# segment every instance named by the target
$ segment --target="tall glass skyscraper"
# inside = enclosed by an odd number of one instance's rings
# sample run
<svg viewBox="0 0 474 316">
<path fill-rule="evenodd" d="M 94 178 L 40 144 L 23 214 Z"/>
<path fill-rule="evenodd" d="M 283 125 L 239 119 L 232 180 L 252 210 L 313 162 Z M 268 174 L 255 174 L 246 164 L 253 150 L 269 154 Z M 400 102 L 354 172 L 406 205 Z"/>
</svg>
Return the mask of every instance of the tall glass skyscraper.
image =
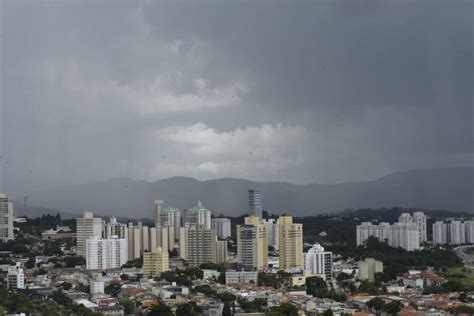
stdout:
<svg viewBox="0 0 474 316">
<path fill-rule="evenodd" d="M 249 215 L 258 217 L 261 221 L 262 217 L 262 209 L 263 211 L 262 203 L 261 194 L 259 190 L 250 189 L 252 190 L 248 190 L 249 196 Z"/>
</svg>

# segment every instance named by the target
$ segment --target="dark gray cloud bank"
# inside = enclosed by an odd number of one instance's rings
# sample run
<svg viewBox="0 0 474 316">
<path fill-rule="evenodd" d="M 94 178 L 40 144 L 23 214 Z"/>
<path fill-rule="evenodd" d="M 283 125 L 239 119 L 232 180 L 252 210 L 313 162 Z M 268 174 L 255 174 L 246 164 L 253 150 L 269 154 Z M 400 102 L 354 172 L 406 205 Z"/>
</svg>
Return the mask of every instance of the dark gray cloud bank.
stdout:
<svg viewBox="0 0 474 316">
<path fill-rule="evenodd" d="M 199 178 L 236 177 L 257 180 L 281 180 L 299 183 L 317 182 L 324 183 L 372 179 L 396 170 L 473 165 L 473 3 L 469 1 L 237 1 L 233 2 L 89 1 L 3 1 L 1 5 L 1 157 L 1 191 L 17 192 L 51 186 L 118 177 L 151 180 L 180 175 Z"/>
</svg>

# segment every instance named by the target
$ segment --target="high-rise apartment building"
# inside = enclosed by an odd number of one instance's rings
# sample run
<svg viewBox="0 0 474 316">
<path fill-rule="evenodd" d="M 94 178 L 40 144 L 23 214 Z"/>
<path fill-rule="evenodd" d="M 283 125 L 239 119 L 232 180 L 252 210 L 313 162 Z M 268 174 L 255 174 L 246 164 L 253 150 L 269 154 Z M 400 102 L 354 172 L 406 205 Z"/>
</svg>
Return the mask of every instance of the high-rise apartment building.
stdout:
<svg viewBox="0 0 474 316">
<path fill-rule="evenodd" d="M 368 238 L 372 236 L 381 241 L 386 243 L 392 247 L 400 247 L 409 251 L 416 250 L 421 248 L 420 244 L 423 238 L 426 242 L 426 216 L 421 212 L 415 212 L 413 216 L 407 213 L 402 213 L 399 218 L 399 221 L 393 224 L 383 222 L 375 225 L 369 222 L 364 222 L 357 226 L 356 231 L 357 246 L 364 245 Z"/>
<path fill-rule="evenodd" d="M 426 215 L 422 212 L 414 212 L 413 215 L 412 220 L 418 227 L 420 234 L 420 243 L 426 242 L 428 241 L 427 236 L 427 219 Z"/>
<path fill-rule="evenodd" d="M 392 233 L 392 243 L 388 245 L 397 248 L 402 248 L 408 251 L 412 251 L 415 250 L 420 249 L 420 239 L 419 229 L 417 225 L 413 223 L 402 223 L 398 222 L 391 225 Z"/>
<path fill-rule="evenodd" d="M 407 224 L 415 224 L 419 232 L 419 237 L 420 243 L 428 241 L 427 240 L 427 218 L 423 212 L 414 212 L 412 217 L 409 213 L 402 213 L 399 218 L 398 222 L 400 223 Z"/>
<path fill-rule="evenodd" d="M 179 209 L 171 207 L 165 207 L 163 213 L 161 222 L 161 226 L 168 227 L 173 227 L 173 229 L 174 237 L 170 236 L 172 240 L 178 240 L 179 238 L 179 229 L 181 226 L 181 212 Z"/>
<path fill-rule="evenodd" d="M 6 242 L 6 241 L 14 239 L 14 228 L 13 224 L 14 218 L 13 209 L 13 205 L 12 201 L 10 201 L 5 193 L 0 193 L 0 214 L 2 218 L 0 222 L 0 240 Z"/>
<path fill-rule="evenodd" d="M 14 266 L 10 266 L 8 267 L 7 276 L 7 288 L 10 289 L 25 289 L 25 278 L 24 271 L 21 265 L 21 263 L 17 262 Z"/>
<path fill-rule="evenodd" d="M 86 240 L 86 269 L 95 270 L 103 270 L 115 268 L 119 268 L 128 261 L 128 253 L 127 240 L 122 238 L 122 239 L 115 237 L 108 239 L 102 239 L 98 236 Z"/>
<path fill-rule="evenodd" d="M 465 232 L 466 236 L 465 241 L 467 243 L 474 243 L 474 221 L 470 220 L 464 222 L 465 226 Z"/>
<path fill-rule="evenodd" d="M 280 248 L 279 247 L 279 227 L 275 220 L 276 219 L 267 219 L 269 220 L 264 220 L 263 219 L 262 224 L 266 226 L 267 232 L 268 241 L 268 245 L 273 247 L 276 249 Z"/>
<path fill-rule="evenodd" d="M 169 259 L 168 252 L 163 251 L 162 247 L 158 247 L 149 252 L 144 252 L 143 259 L 143 274 L 148 275 L 154 276 L 162 274 L 161 273 L 169 270 Z"/>
<path fill-rule="evenodd" d="M 92 237 L 102 237 L 102 219 L 100 218 L 94 217 L 92 212 L 85 210 L 82 217 L 76 219 L 76 230 L 77 248 L 76 253 L 80 256 L 85 257 L 86 253 L 86 240 Z"/>
<path fill-rule="evenodd" d="M 202 202 L 199 200 L 197 206 L 191 208 L 186 210 L 184 214 L 183 226 L 189 226 L 196 225 L 201 226 L 206 229 L 212 229 L 211 215 L 212 213 L 210 210 L 203 206 Z"/>
<path fill-rule="evenodd" d="M 279 253 L 280 251 L 279 261 L 280 269 L 285 270 L 303 270 L 303 229 L 302 224 L 297 224 L 293 223 L 293 218 L 290 216 L 282 216 L 278 219 L 279 231 Z"/>
<path fill-rule="evenodd" d="M 363 261 L 359 261 L 358 264 L 358 270 L 359 278 L 362 280 L 368 280 L 372 282 L 374 282 L 374 277 L 375 273 L 382 272 L 383 272 L 383 263 L 372 258 L 367 258 Z"/>
<path fill-rule="evenodd" d="M 109 223 L 105 223 L 105 221 L 103 221 L 102 237 L 105 239 L 112 238 L 112 236 L 116 236 L 119 238 L 124 238 L 126 239 L 128 235 L 127 225 L 122 223 L 118 223 L 116 218 L 115 217 L 111 217 L 109 221 Z"/>
<path fill-rule="evenodd" d="M 262 214 L 263 210 L 261 193 L 259 190 L 251 189 L 252 190 L 248 190 L 249 206 L 249 216 L 255 216 L 259 218 L 261 221 L 262 217 Z"/>
<path fill-rule="evenodd" d="M 224 239 L 225 239 L 231 236 L 231 220 L 227 218 L 216 218 L 212 219 L 212 228 L 216 233 L 219 238 Z"/>
<path fill-rule="evenodd" d="M 317 274 L 324 275 L 326 280 L 332 279 L 333 273 L 333 259 L 332 252 L 325 251 L 324 247 L 317 243 L 309 249 L 307 253 L 304 253 L 304 270 L 311 271 L 312 274 Z"/>
<path fill-rule="evenodd" d="M 164 209 L 164 200 L 156 200 L 154 201 L 155 209 L 155 225 L 161 225 L 161 220 L 163 215 Z"/>
<path fill-rule="evenodd" d="M 237 243 L 238 263 L 241 264 L 244 269 L 249 270 L 260 269 L 266 267 L 268 264 L 268 243 L 266 227 L 265 225 L 261 224 L 259 218 L 255 216 L 250 216 L 245 218 L 245 225 L 237 225 Z"/>
<path fill-rule="evenodd" d="M 462 244 L 463 244 L 467 241 L 465 239 L 466 235 L 464 222 L 460 220 L 452 220 L 448 222 L 448 234 L 449 232 L 448 240 L 449 244 L 457 245 Z"/>
<path fill-rule="evenodd" d="M 215 260 L 216 242 L 215 244 L 216 237 L 214 231 L 210 229 L 208 229 L 201 225 L 191 225 L 187 230 L 187 251 L 186 258 L 189 264 L 190 265 L 195 267 L 200 265 L 204 263 L 212 262 Z"/>
<path fill-rule="evenodd" d="M 227 240 L 216 240 L 216 245 L 215 258 L 214 262 L 217 263 L 225 263 L 227 260 L 227 251 L 228 253 L 227 245 Z"/>
<path fill-rule="evenodd" d="M 443 221 L 437 221 L 431 226 L 433 227 L 432 231 L 433 237 L 433 244 L 447 244 L 448 242 L 448 224 Z"/>
<path fill-rule="evenodd" d="M 448 219 L 445 221 L 436 221 L 433 225 L 433 244 L 445 244 L 458 245 L 468 243 L 474 243 L 474 221 L 468 220 L 464 221 L 459 219 Z"/>
</svg>

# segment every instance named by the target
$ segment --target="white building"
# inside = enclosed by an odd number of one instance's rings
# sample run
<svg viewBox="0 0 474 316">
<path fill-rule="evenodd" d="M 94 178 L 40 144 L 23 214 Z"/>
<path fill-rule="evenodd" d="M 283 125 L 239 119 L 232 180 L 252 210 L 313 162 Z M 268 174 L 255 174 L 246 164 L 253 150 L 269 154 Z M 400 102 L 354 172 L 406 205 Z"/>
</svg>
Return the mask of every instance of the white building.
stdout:
<svg viewBox="0 0 474 316">
<path fill-rule="evenodd" d="M 311 271 L 312 274 L 324 274 L 327 280 L 331 279 L 333 275 L 333 259 L 332 252 L 325 251 L 324 248 L 320 244 L 316 243 L 309 249 L 307 253 L 304 253 L 304 270 Z"/>
<path fill-rule="evenodd" d="M 279 246 L 279 226 L 275 220 L 276 219 L 270 219 L 266 220 L 263 220 L 262 223 L 266 226 L 267 230 L 268 246 L 271 246 L 278 250 Z"/>
<path fill-rule="evenodd" d="M 179 240 L 179 230 L 181 226 L 181 212 L 178 208 L 170 207 L 165 207 L 163 211 L 161 222 L 162 227 L 163 226 L 172 227 L 174 235 L 173 239 L 175 240 Z"/>
<path fill-rule="evenodd" d="M 427 237 L 427 219 L 426 215 L 422 212 L 415 212 L 413 213 L 412 222 L 414 223 L 418 226 L 420 233 L 420 243 L 426 242 L 428 240 Z"/>
<path fill-rule="evenodd" d="M 77 248 L 76 253 L 81 256 L 86 256 L 86 239 L 93 237 L 102 237 L 102 222 L 101 218 L 94 217 L 92 212 L 85 210 L 82 217 L 76 219 Z"/>
<path fill-rule="evenodd" d="M 465 223 L 460 220 L 451 220 L 448 224 L 448 243 L 454 245 L 465 244 L 466 242 L 465 237 L 466 239 L 465 225 L 463 224 Z"/>
<path fill-rule="evenodd" d="M 433 237 L 433 244 L 447 244 L 448 242 L 448 224 L 443 221 L 437 221 L 432 225 L 433 229 L 433 233 L 432 231 Z"/>
<path fill-rule="evenodd" d="M 25 287 L 25 280 L 24 271 L 20 263 L 18 261 L 14 266 L 10 266 L 8 267 L 7 280 L 7 287 L 10 289 L 24 289 Z"/>
<path fill-rule="evenodd" d="M 87 240 L 86 243 L 86 269 L 94 269 L 102 270 L 114 268 L 119 268 L 127 262 L 128 256 L 127 240 L 125 239 L 114 238 L 108 239 L 102 239 L 96 236 Z"/>
<path fill-rule="evenodd" d="M 402 223 L 398 222 L 391 225 L 392 231 L 392 241 L 389 245 L 396 248 L 402 248 L 408 251 L 412 251 L 415 250 L 420 249 L 420 236 L 418 226 L 412 223 Z"/>
<path fill-rule="evenodd" d="M 258 272 L 256 271 L 227 271 L 226 273 L 225 271 L 226 281 L 226 285 L 232 284 L 236 284 L 247 283 L 257 284 L 258 278 Z"/>
<path fill-rule="evenodd" d="M 202 227 L 205 229 L 212 229 L 211 216 L 211 211 L 203 206 L 202 202 L 199 200 L 197 206 L 191 208 L 185 211 L 184 217 L 183 226 L 190 226 L 197 225 Z"/>
<path fill-rule="evenodd" d="M 0 193 L 0 215 L 2 219 L 0 222 L 0 241 L 6 241 L 14 239 L 14 228 L 13 223 L 14 219 L 13 208 L 13 202 L 9 200 L 5 193 Z"/>
<path fill-rule="evenodd" d="M 466 243 L 474 243 L 474 221 L 470 220 L 471 221 L 464 221 L 465 227 L 466 238 L 465 239 Z"/>
<path fill-rule="evenodd" d="M 105 293 L 104 290 L 105 286 L 104 285 L 104 281 L 99 280 L 97 281 L 91 281 L 90 284 L 90 294 L 96 294 L 100 293 L 101 294 Z"/>
<path fill-rule="evenodd" d="M 111 217 L 108 223 L 103 222 L 103 235 L 102 237 L 106 239 L 113 237 L 111 236 L 116 236 L 119 238 L 127 238 L 128 233 L 127 226 L 126 224 L 117 222 L 117 220 L 115 217 Z"/>
<path fill-rule="evenodd" d="M 393 224 L 383 222 L 377 225 L 374 225 L 369 222 L 364 222 L 357 226 L 356 231 L 357 246 L 364 245 L 368 238 L 372 236 L 387 244 L 392 247 L 399 247 L 409 251 L 416 250 L 421 248 L 420 243 L 426 234 L 426 216 L 421 212 L 415 212 L 413 218 L 409 213 L 404 213 L 399 217 L 399 221 Z"/>
<path fill-rule="evenodd" d="M 215 218 L 213 219 L 212 220 L 212 229 L 215 231 L 218 238 L 225 239 L 231 236 L 231 220 L 227 218 Z"/>
<path fill-rule="evenodd" d="M 433 244 L 445 244 L 458 245 L 468 243 L 474 243 L 474 221 L 466 221 L 453 219 L 449 219 L 445 221 L 436 221 L 433 225 Z"/>
</svg>

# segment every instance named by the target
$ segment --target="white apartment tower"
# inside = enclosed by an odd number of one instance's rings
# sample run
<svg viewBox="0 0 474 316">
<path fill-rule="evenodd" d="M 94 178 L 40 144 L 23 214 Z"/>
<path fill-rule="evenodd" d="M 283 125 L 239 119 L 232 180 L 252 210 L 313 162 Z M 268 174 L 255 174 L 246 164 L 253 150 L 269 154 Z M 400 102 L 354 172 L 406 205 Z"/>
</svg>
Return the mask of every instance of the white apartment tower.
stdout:
<svg viewBox="0 0 474 316">
<path fill-rule="evenodd" d="M 119 268 L 128 261 L 128 253 L 127 240 L 115 237 L 108 239 L 102 239 L 96 235 L 95 237 L 87 239 L 86 244 L 86 269 L 91 270 L 103 270 L 115 268 Z"/>
<path fill-rule="evenodd" d="M 401 214 L 398 222 L 391 224 L 384 222 L 374 225 L 369 222 L 364 222 L 357 226 L 356 233 L 357 246 L 365 245 L 364 244 L 371 235 L 381 241 L 386 243 L 392 247 L 399 247 L 409 251 L 420 249 L 420 244 L 423 240 L 426 241 L 426 216 L 421 212 L 415 212 L 412 217 L 410 214 L 406 213 Z"/>
<path fill-rule="evenodd" d="M 267 232 L 268 241 L 268 245 L 273 247 L 277 249 L 279 248 L 279 227 L 275 220 L 276 219 L 269 219 L 267 220 L 263 220 L 262 223 L 266 226 Z"/>
<path fill-rule="evenodd" d="M 8 267 L 7 278 L 7 285 L 8 289 L 25 289 L 25 280 L 24 271 L 20 263 L 18 261 L 14 266 L 10 266 Z"/>
<path fill-rule="evenodd" d="M 14 239 L 14 229 L 13 222 L 14 218 L 13 209 L 13 205 L 12 201 L 10 201 L 5 193 L 0 193 L 0 215 L 2 216 L 2 220 L 0 222 L 0 240 L 6 242 L 6 241 Z"/>
<path fill-rule="evenodd" d="M 76 251 L 79 256 L 85 257 L 86 253 L 86 240 L 92 237 L 102 237 L 102 219 L 94 217 L 92 212 L 85 210 L 82 217 L 76 219 L 77 244 L 77 249 Z"/>
<path fill-rule="evenodd" d="M 212 214 L 210 210 L 203 206 L 202 202 L 199 200 L 197 206 L 191 208 L 185 211 L 184 217 L 183 226 L 188 226 L 197 225 L 202 227 L 205 229 L 212 229 L 211 214 Z"/>
<path fill-rule="evenodd" d="M 432 231 L 433 237 L 433 244 L 447 244 L 448 242 L 448 224 L 443 221 L 437 221 L 432 225 L 433 229 L 433 233 Z"/>
<path fill-rule="evenodd" d="M 449 244 L 457 245 L 466 243 L 466 235 L 464 222 L 460 220 L 451 220 L 448 224 L 448 240 Z"/>
<path fill-rule="evenodd" d="M 308 252 L 303 254 L 304 271 L 305 270 L 311 271 L 312 274 L 319 274 L 325 275 L 325 279 L 328 280 L 332 279 L 333 273 L 333 259 L 332 252 L 325 251 L 325 250 L 320 244 L 316 243 L 308 251 Z"/>
<path fill-rule="evenodd" d="M 422 212 L 414 212 L 413 214 L 412 221 L 418 226 L 420 234 L 420 243 L 426 242 L 427 240 L 427 219 L 426 215 Z"/>
<path fill-rule="evenodd" d="M 103 235 L 102 237 L 106 239 L 113 237 L 111 236 L 116 236 L 119 238 L 127 238 L 128 234 L 127 225 L 122 223 L 118 223 L 116 218 L 115 217 L 111 217 L 109 221 L 109 223 L 105 223 L 105 221 L 103 221 Z"/>
<path fill-rule="evenodd" d="M 212 228 L 216 233 L 219 238 L 224 239 L 225 239 L 231 236 L 231 220 L 227 218 L 216 218 L 212 219 Z"/>
</svg>

